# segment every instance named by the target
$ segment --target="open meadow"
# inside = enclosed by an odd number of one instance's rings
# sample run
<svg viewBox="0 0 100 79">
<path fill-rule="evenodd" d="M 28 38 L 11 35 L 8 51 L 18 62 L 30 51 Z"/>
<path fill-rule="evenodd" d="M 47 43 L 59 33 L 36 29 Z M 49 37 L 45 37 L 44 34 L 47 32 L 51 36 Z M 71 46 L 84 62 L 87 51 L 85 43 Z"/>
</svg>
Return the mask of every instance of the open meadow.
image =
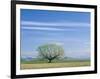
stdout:
<svg viewBox="0 0 100 79">
<path fill-rule="evenodd" d="M 71 67 L 80 67 L 84 66 L 82 67 L 86 66 L 90 66 L 90 61 L 88 60 L 83 60 L 85 61 L 81 60 L 83 61 L 75 60 L 76 61 L 72 60 L 74 61 L 70 60 L 72 61 L 68 61 L 64 62 L 66 61 L 60 62 L 55 62 L 49 63 L 43 62 L 42 64 L 42 60 L 39 64 L 39 62 L 34 63 L 30 62 L 27 62 L 21 63 L 21 69 L 37 69 L 50 68 L 58 68 Z"/>
</svg>

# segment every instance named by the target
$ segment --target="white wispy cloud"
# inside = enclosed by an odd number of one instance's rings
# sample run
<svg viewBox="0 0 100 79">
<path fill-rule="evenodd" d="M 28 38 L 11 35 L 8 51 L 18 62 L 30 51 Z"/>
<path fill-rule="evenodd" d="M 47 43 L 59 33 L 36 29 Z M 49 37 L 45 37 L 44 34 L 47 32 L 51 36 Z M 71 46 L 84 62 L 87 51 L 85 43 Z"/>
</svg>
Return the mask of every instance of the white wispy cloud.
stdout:
<svg viewBox="0 0 100 79">
<path fill-rule="evenodd" d="M 50 42 L 46 44 L 52 44 L 61 45 L 59 46 L 64 45 L 63 43 L 55 41 L 56 42 Z"/>
<path fill-rule="evenodd" d="M 57 28 L 53 28 L 49 27 L 51 28 L 45 27 L 40 28 L 42 27 L 32 27 L 28 26 L 30 27 L 26 26 L 22 26 L 24 27 L 20 27 L 23 29 L 32 30 L 40 30 L 53 31 L 74 31 L 76 29 L 63 29 Z"/>
<path fill-rule="evenodd" d="M 40 26 L 63 26 L 70 27 L 68 26 L 73 27 L 87 27 L 91 25 L 89 23 L 81 22 L 42 22 L 28 21 L 21 21 L 21 25 L 25 26 L 23 25 L 31 26 L 29 25 L 33 26 L 31 25 Z"/>
</svg>

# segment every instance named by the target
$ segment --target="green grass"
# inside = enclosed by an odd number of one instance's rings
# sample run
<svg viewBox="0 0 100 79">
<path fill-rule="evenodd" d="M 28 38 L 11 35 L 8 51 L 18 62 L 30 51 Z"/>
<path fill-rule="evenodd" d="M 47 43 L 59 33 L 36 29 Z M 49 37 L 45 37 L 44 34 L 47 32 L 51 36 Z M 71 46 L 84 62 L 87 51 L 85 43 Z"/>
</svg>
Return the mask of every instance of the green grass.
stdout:
<svg viewBox="0 0 100 79">
<path fill-rule="evenodd" d="M 33 60 L 31 61 L 25 61 L 21 62 L 21 69 L 37 69 L 50 68 L 57 68 L 70 67 L 79 67 L 86 66 L 90 66 L 90 60 L 67 60 L 59 61 L 55 60 L 51 63 L 47 63 L 47 60 L 42 61 L 44 60 Z"/>
</svg>

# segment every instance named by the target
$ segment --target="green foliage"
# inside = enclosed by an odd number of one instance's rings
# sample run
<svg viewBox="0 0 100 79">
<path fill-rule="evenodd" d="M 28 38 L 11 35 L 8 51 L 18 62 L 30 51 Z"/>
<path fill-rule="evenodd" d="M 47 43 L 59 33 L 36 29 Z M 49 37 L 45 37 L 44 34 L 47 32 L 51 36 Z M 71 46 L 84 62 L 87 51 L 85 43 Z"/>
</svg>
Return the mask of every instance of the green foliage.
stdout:
<svg viewBox="0 0 100 79">
<path fill-rule="evenodd" d="M 64 50 L 62 47 L 62 46 L 55 44 L 44 44 L 46 45 L 39 46 L 37 50 L 39 52 L 39 56 L 42 58 L 47 59 L 50 64 L 52 60 L 61 58 L 62 56 L 63 58 Z"/>
<path fill-rule="evenodd" d="M 89 61 L 90 63 L 90 60 L 86 60 L 76 59 L 67 59 L 63 58 L 65 59 L 55 59 L 51 62 L 54 63 L 62 63 L 75 62 L 88 62 Z M 29 60 L 31 61 L 21 60 L 21 64 L 42 64 L 47 62 L 47 59 L 41 59 L 35 58 L 37 59 Z"/>
</svg>

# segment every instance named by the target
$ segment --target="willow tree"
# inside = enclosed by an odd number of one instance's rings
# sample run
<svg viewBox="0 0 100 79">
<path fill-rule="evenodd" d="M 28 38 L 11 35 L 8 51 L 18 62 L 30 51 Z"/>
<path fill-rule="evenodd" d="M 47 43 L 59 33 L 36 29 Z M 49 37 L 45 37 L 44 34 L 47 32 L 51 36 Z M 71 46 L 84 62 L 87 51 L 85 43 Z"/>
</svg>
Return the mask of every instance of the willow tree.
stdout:
<svg viewBox="0 0 100 79">
<path fill-rule="evenodd" d="M 37 50 L 38 50 L 39 54 L 39 56 L 43 58 L 48 60 L 48 63 L 51 63 L 52 61 L 52 60 L 63 57 L 64 52 L 64 48 L 63 50 L 62 46 L 55 44 L 47 44 L 39 46 Z"/>
</svg>

